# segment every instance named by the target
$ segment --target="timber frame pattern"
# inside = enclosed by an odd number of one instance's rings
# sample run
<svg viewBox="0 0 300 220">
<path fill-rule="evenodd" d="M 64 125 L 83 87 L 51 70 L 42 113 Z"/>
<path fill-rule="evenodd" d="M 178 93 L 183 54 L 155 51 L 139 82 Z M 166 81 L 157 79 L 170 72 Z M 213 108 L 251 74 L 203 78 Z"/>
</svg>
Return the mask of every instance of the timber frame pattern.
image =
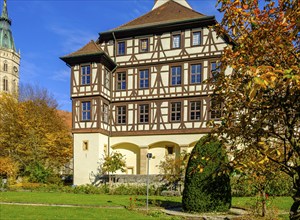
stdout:
<svg viewBox="0 0 300 220">
<path fill-rule="evenodd" d="M 176 1 L 170 0 L 137 19 L 110 31 L 101 33 L 97 41 L 92 41 L 79 50 L 67 56 L 60 58 L 71 67 L 71 95 L 73 106 L 73 133 L 82 135 L 92 133 L 99 134 L 109 137 L 145 136 L 154 135 L 203 134 L 210 132 L 207 123 L 211 118 L 211 101 L 209 96 L 212 92 L 213 86 L 206 82 L 212 75 L 212 66 L 218 61 L 227 42 L 223 39 L 217 36 L 213 28 L 216 23 L 214 16 L 206 16 L 182 5 Z M 83 84 L 83 79 L 87 75 L 82 71 L 85 66 L 89 66 L 88 83 Z M 172 19 L 172 10 L 181 12 L 181 20 Z M 198 80 L 192 77 L 195 65 L 198 69 Z M 194 32 L 199 38 L 199 44 L 194 45 Z M 161 23 L 156 21 L 158 14 L 164 19 Z M 84 109 L 83 103 L 89 102 L 89 109 Z M 174 49 L 174 41 L 179 39 L 178 44 Z M 144 172 L 136 170 L 136 174 Z M 177 68 L 178 73 L 172 72 Z M 140 169 L 144 166 L 141 162 Z M 118 55 L 121 50 L 122 55 Z M 144 75 L 140 72 L 148 74 Z M 150 146 L 149 142 L 146 146 Z"/>
</svg>

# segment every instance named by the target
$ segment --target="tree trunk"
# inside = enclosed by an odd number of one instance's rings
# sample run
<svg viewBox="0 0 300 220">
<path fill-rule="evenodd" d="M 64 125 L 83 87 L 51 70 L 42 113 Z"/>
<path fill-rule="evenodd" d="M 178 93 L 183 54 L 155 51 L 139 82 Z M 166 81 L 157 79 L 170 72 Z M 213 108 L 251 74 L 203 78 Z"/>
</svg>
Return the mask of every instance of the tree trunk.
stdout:
<svg viewBox="0 0 300 220">
<path fill-rule="evenodd" d="M 299 209 L 300 205 L 300 179 L 298 178 L 294 184 L 294 188 L 296 191 L 295 195 L 293 197 L 294 202 L 291 207 L 290 212 L 290 220 L 299 220 L 300 218 L 300 213 Z"/>
<path fill-rule="evenodd" d="M 262 217 L 265 217 L 267 212 L 266 201 L 266 194 L 264 188 L 262 191 Z"/>
</svg>

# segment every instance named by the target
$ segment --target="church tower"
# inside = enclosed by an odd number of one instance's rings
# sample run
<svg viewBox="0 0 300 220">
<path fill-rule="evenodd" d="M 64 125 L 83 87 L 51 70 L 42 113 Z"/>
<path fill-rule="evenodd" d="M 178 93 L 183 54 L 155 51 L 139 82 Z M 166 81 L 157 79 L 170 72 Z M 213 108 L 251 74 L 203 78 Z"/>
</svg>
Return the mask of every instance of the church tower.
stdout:
<svg viewBox="0 0 300 220">
<path fill-rule="evenodd" d="M 12 94 L 18 93 L 19 78 L 20 56 L 20 52 L 17 52 L 15 46 L 12 34 L 11 28 L 11 21 L 8 16 L 6 0 L 4 0 L 2 11 L 0 19 L 0 92 L 6 92 Z"/>
</svg>

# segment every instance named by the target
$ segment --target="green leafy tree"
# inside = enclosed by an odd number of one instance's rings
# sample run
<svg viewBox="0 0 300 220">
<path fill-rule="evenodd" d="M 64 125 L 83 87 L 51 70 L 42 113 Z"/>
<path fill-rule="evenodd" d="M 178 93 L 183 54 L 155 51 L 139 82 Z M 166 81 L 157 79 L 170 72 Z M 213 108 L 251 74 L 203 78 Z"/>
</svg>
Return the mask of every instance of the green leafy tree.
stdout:
<svg viewBox="0 0 300 220">
<path fill-rule="evenodd" d="M 298 0 L 283 0 L 279 1 L 269 0 L 262 1 L 254 0 L 218 0 L 220 11 L 224 13 L 223 19 L 217 29 L 220 35 L 228 37 L 235 43 L 225 49 L 221 61 L 221 71 L 215 83 L 214 98 L 222 103 L 222 124 L 214 123 L 214 130 L 226 143 L 227 147 L 233 151 L 236 164 L 244 162 L 258 164 L 264 160 L 268 161 L 290 176 L 293 181 L 295 193 L 293 197 L 294 201 L 290 211 L 292 219 L 300 219 L 299 209 L 300 203 L 300 95 L 300 62 L 299 58 L 300 46 L 300 6 Z M 260 156 L 254 157 L 250 160 L 246 161 L 240 156 L 249 154 L 249 152 L 258 152 Z M 225 74 L 225 70 L 229 67 L 233 70 L 232 74 Z M 246 171 L 248 166 L 243 167 Z"/>
<path fill-rule="evenodd" d="M 104 158 L 103 164 L 102 162 L 100 166 L 100 171 L 102 174 L 106 174 L 107 172 L 108 176 L 110 173 L 113 174 L 117 171 L 120 170 L 121 172 L 125 172 L 126 163 L 124 159 L 124 156 L 119 152 L 113 151 L 110 155 L 106 155 Z M 111 184 L 111 178 L 110 176 L 109 181 Z"/>
<path fill-rule="evenodd" d="M 178 157 L 174 155 L 167 155 L 165 156 L 165 160 L 161 161 L 159 165 L 160 173 L 164 175 L 164 179 L 176 190 L 176 187 L 179 183 L 179 187 L 180 186 L 184 183 L 184 178 L 187 165 L 190 154 L 185 151 L 182 151 Z M 181 191 L 180 187 L 179 189 Z"/>
<path fill-rule="evenodd" d="M 227 211 L 231 206 L 231 194 L 230 179 L 226 169 L 227 155 L 220 142 L 210 136 L 205 136 L 201 138 L 192 151 L 189 159 L 185 178 L 185 182 L 182 200 L 182 205 L 184 210 L 190 212 L 199 212 L 222 211 Z"/>
</svg>

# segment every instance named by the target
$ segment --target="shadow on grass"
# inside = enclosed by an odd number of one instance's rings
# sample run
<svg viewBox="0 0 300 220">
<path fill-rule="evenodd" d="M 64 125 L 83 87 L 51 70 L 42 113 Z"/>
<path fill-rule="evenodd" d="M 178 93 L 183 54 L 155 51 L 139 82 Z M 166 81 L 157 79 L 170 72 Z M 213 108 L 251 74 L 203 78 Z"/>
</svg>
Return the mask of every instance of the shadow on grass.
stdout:
<svg viewBox="0 0 300 220">
<path fill-rule="evenodd" d="M 159 207 L 167 209 L 174 208 L 181 208 L 182 205 L 181 202 L 171 201 L 162 200 L 158 199 L 149 199 L 149 206 L 152 206 Z M 137 203 L 138 202 L 141 204 L 146 204 L 146 199 L 137 199 Z"/>
</svg>

